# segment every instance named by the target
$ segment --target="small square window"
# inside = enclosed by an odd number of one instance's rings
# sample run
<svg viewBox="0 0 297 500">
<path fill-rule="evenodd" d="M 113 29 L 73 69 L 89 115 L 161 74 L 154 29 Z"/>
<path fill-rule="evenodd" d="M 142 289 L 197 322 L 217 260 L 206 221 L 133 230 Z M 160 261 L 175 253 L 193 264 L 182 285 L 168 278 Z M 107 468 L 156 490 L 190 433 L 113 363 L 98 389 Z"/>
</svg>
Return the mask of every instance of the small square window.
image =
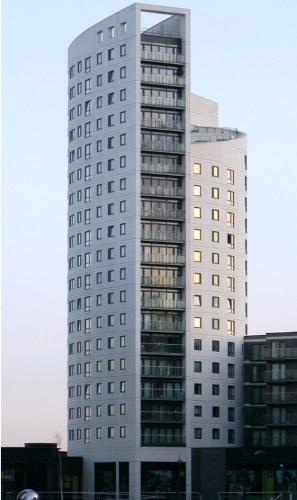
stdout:
<svg viewBox="0 0 297 500">
<path fill-rule="evenodd" d="M 199 163 L 194 163 L 193 166 L 193 173 L 196 174 L 201 174 L 201 164 Z"/>
<path fill-rule="evenodd" d="M 193 261 L 196 262 L 201 262 L 202 260 L 202 252 L 200 251 L 194 251 L 193 254 Z"/>
</svg>

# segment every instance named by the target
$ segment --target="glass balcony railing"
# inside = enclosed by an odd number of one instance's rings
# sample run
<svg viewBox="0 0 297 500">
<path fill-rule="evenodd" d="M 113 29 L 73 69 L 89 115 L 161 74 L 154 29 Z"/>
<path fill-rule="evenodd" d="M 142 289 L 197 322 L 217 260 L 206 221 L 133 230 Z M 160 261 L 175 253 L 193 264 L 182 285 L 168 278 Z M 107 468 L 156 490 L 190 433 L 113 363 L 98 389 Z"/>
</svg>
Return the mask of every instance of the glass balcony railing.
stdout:
<svg viewBox="0 0 297 500">
<path fill-rule="evenodd" d="M 153 400 L 151 399 L 162 400 L 184 400 L 184 390 L 182 389 L 168 389 L 164 388 L 156 389 L 151 388 L 153 389 L 142 389 L 141 392 L 141 397 L 142 399 L 146 399 Z"/>
<path fill-rule="evenodd" d="M 184 188 L 180 187 L 166 186 L 158 185 L 160 186 L 155 186 L 143 185 L 141 188 L 141 195 L 162 196 L 179 197 L 183 197 L 185 193 Z"/>
<path fill-rule="evenodd" d="M 184 353 L 184 348 L 183 344 L 179 344 L 159 343 L 142 343 L 141 346 L 141 352 L 144 354 L 158 354 L 165 355 L 163 354 L 174 355 L 180 355 Z"/>
<path fill-rule="evenodd" d="M 172 255 L 154 254 L 146 255 L 142 255 L 141 260 L 142 263 L 154 264 L 175 265 L 184 265 L 185 263 L 185 256 L 183 255 Z"/>
<path fill-rule="evenodd" d="M 183 377 L 184 373 L 183 367 L 165 366 L 142 366 L 141 373 L 142 376 L 147 377 Z"/>
<path fill-rule="evenodd" d="M 141 302 L 141 307 L 143 308 L 164 309 L 184 309 L 185 307 L 185 301 L 181 300 L 177 300 L 167 299 L 158 298 L 142 297 Z"/>
<path fill-rule="evenodd" d="M 276 350 L 269 349 L 265 349 L 264 352 L 264 358 L 267 359 L 288 359 L 297 358 L 297 348 L 282 348 L 280 349 L 274 349 Z"/>
<path fill-rule="evenodd" d="M 164 229 L 164 231 L 143 231 L 141 234 L 141 239 L 145 241 L 170 242 L 178 242 L 176 243 L 184 242 L 184 236 L 182 232 L 174 232 Z"/>
<path fill-rule="evenodd" d="M 144 218 L 154 219 L 171 220 L 183 220 L 185 216 L 185 211 L 180 209 L 174 210 L 167 209 L 149 208 L 142 208 L 141 213 L 141 217 Z"/>
<path fill-rule="evenodd" d="M 141 172 L 144 173 L 154 174 L 167 175 L 165 174 L 172 175 L 184 175 L 184 165 L 172 165 L 160 163 L 142 163 L 141 166 Z"/>
<path fill-rule="evenodd" d="M 288 370 L 284 373 L 273 373 L 272 371 L 268 371 L 264 372 L 264 378 L 266 382 L 277 382 L 275 383 L 282 382 L 287 382 L 293 381 L 291 382 L 297 381 L 297 370 Z"/>
<path fill-rule="evenodd" d="M 265 402 L 269 404 L 292 403 L 296 403 L 297 401 L 297 391 L 293 392 L 290 392 L 274 394 L 270 393 L 264 393 L 264 398 Z"/>
<path fill-rule="evenodd" d="M 141 120 L 141 127 L 146 128 L 160 129 L 169 130 L 182 130 L 186 127 L 185 126 L 184 122 L 180 120 L 158 120 L 148 119 L 145 119 Z"/>
<path fill-rule="evenodd" d="M 149 331 L 174 332 L 182 332 L 185 330 L 185 326 L 183 322 L 181 321 L 143 321 L 141 324 L 141 329 L 144 331 Z"/>
<path fill-rule="evenodd" d="M 156 142 L 150 141 L 145 141 L 141 143 L 141 149 L 144 151 L 149 151 L 167 153 L 184 153 L 185 147 L 184 149 L 184 144 L 176 142 L 176 143 L 172 142 L 154 141 Z"/>
<path fill-rule="evenodd" d="M 288 414 L 286 415 L 273 415 L 267 416 L 266 423 L 271 426 L 297 426 L 297 414 Z"/>
<path fill-rule="evenodd" d="M 155 84 L 162 85 L 171 86 L 169 85 L 176 86 L 184 86 L 185 84 L 185 78 L 174 75 L 149 74 L 142 74 L 141 79 L 142 82 L 145 83 Z"/>
<path fill-rule="evenodd" d="M 297 436 L 284 436 L 284 438 L 280 438 L 271 436 L 265 436 L 264 446 L 269 447 L 293 447 L 297 446 Z"/>
<path fill-rule="evenodd" d="M 185 101 L 184 99 L 176 98 L 165 97 L 153 96 L 142 96 L 141 99 L 141 103 L 142 105 L 151 106 L 163 107 L 170 108 L 184 108 L 185 106 Z"/>
<path fill-rule="evenodd" d="M 143 446 L 184 446 L 185 444 L 185 437 L 183 436 L 169 435 L 142 435 L 141 439 L 142 445 Z"/>
<path fill-rule="evenodd" d="M 179 54 L 172 54 L 160 52 L 156 52 L 142 51 L 141 54 L 141 59 L 143 60 L 160 62 L 171 63 L 184 63 L 185 59 L 183 55 Z"/>
<path fill-rule="evenodd" d="M 149 277 L 143 276 L 141 279 L 141 285 L 144 286 L 154 286 L 163 287 L 161 286 L 170 287 L 175 287 L 179 288 L 184 286 L 184 283 L 183 278 L 179 277 L 171 277 L 157 276 L 153 276 Z"/>
<path fill-rule="evenodd" d="M 151 410 L 153 411 L 142 411 L 141 414 L 141 419 L 143 422 L 166 423 L 183 423 L 184 421 L 184 413 L 179 411 L 155 411 Z"/>
</svg>

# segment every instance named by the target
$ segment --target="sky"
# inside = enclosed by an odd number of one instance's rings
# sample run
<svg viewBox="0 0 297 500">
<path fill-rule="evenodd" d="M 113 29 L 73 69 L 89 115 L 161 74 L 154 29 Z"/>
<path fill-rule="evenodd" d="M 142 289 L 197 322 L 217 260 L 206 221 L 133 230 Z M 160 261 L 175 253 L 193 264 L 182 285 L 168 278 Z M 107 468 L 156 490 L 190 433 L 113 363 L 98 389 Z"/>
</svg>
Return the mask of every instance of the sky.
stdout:
<svg viewBox="0 0 297 500">
<path fill-rule="evenodd" d="M 62 437 L 62 448 L 66 449 L 66 283 L 67 261 L 66 257 L 67 127 L 67 49 L 72 40 L 83 30 L 128 5 L 129 0 L 112 0 L 106 3 L 98 0 L 3 0 L 2 13 L 3 72 L 2 85 L 3 102 L 2 245 L 2 445 L 7 446 L 22 446 L 24 442 L 54 442 L 58 432 Z M 247 2 L 235 0 L 169 0 L 158 4 L 190 8 L 192 12 L 192 91 L 220 103 L 220 125 L 238 128 L 248 133 L 249 267 L 249 334 L 260 334 L 270 331 L 297 331 L 297 160 L 297 37 L 296 32 L 297 2 L 293 0 L 251 0 Z"/>
</svg>

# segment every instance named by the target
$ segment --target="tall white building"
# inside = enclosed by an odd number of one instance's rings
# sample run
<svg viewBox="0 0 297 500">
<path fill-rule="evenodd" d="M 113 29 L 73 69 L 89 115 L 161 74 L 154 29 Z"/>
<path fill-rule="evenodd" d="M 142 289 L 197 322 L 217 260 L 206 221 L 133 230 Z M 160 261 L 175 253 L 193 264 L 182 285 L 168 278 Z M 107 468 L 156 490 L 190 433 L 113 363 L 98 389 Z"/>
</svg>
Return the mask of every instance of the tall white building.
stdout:
<svg viewBox="0 0 297 500">
<path fill-rule="evenodd" d="M 247 273 L 246 252 L 246 135 L 232 129 L 218 128 L 218 108 L 216 103 L 192 94 L 190 90 L 190 10 L 140 4 L 134 4 L 91 27 L 76 38 L 69 48 L 69 213 L 68 338 L 69 354 L 68 371 L 69 453 L 84 457 L 84 490 L 127 492 L 131 494 L 153 491 L 191 491 L 200 487 L 194 479 L 202 461 L 209 461 L 217 448 L 241 446 L 241 424 L 242 340 L 246 330 Z M 168 16 L 142 32 L 141 21 L 143 13 L 158 13 Z"/>
</svg>

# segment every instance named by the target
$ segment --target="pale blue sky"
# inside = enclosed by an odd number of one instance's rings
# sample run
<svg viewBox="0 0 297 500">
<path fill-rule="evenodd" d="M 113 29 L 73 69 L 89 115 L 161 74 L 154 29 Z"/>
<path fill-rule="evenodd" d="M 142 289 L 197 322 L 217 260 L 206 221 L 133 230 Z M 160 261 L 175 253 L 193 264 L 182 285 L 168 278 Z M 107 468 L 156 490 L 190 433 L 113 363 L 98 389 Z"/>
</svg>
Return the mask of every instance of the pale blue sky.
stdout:
<svg viewBox="0 0 297 500">
<path fill-rule="evenodd" d="M 3 358 L 3 445 L 21 445 L 26 441 L 54 441 L 57 430 L 63 437 L 63 447 L 66 447 L 66 247 L 67 49 L 72 39 L 89 26 L 129 4 L 128 0 L 114 0 L 107 2 L 92 0 L 52 0 L 48 2 L 33 0 L 4 0 L 3 11 L 3 149 L 3 209 Z M 297 47 L 296 34 L 297 2 L 293 0 L 253 0 L 163 1 L 159 4 L 192 8 L 192 90 L 220 103 L 220 124 L 247 131 L 249 148 L 249 303 L 250 333 L 297 330 L 297 230 L 296 226 L 297 184 Z"/>
</svg>

